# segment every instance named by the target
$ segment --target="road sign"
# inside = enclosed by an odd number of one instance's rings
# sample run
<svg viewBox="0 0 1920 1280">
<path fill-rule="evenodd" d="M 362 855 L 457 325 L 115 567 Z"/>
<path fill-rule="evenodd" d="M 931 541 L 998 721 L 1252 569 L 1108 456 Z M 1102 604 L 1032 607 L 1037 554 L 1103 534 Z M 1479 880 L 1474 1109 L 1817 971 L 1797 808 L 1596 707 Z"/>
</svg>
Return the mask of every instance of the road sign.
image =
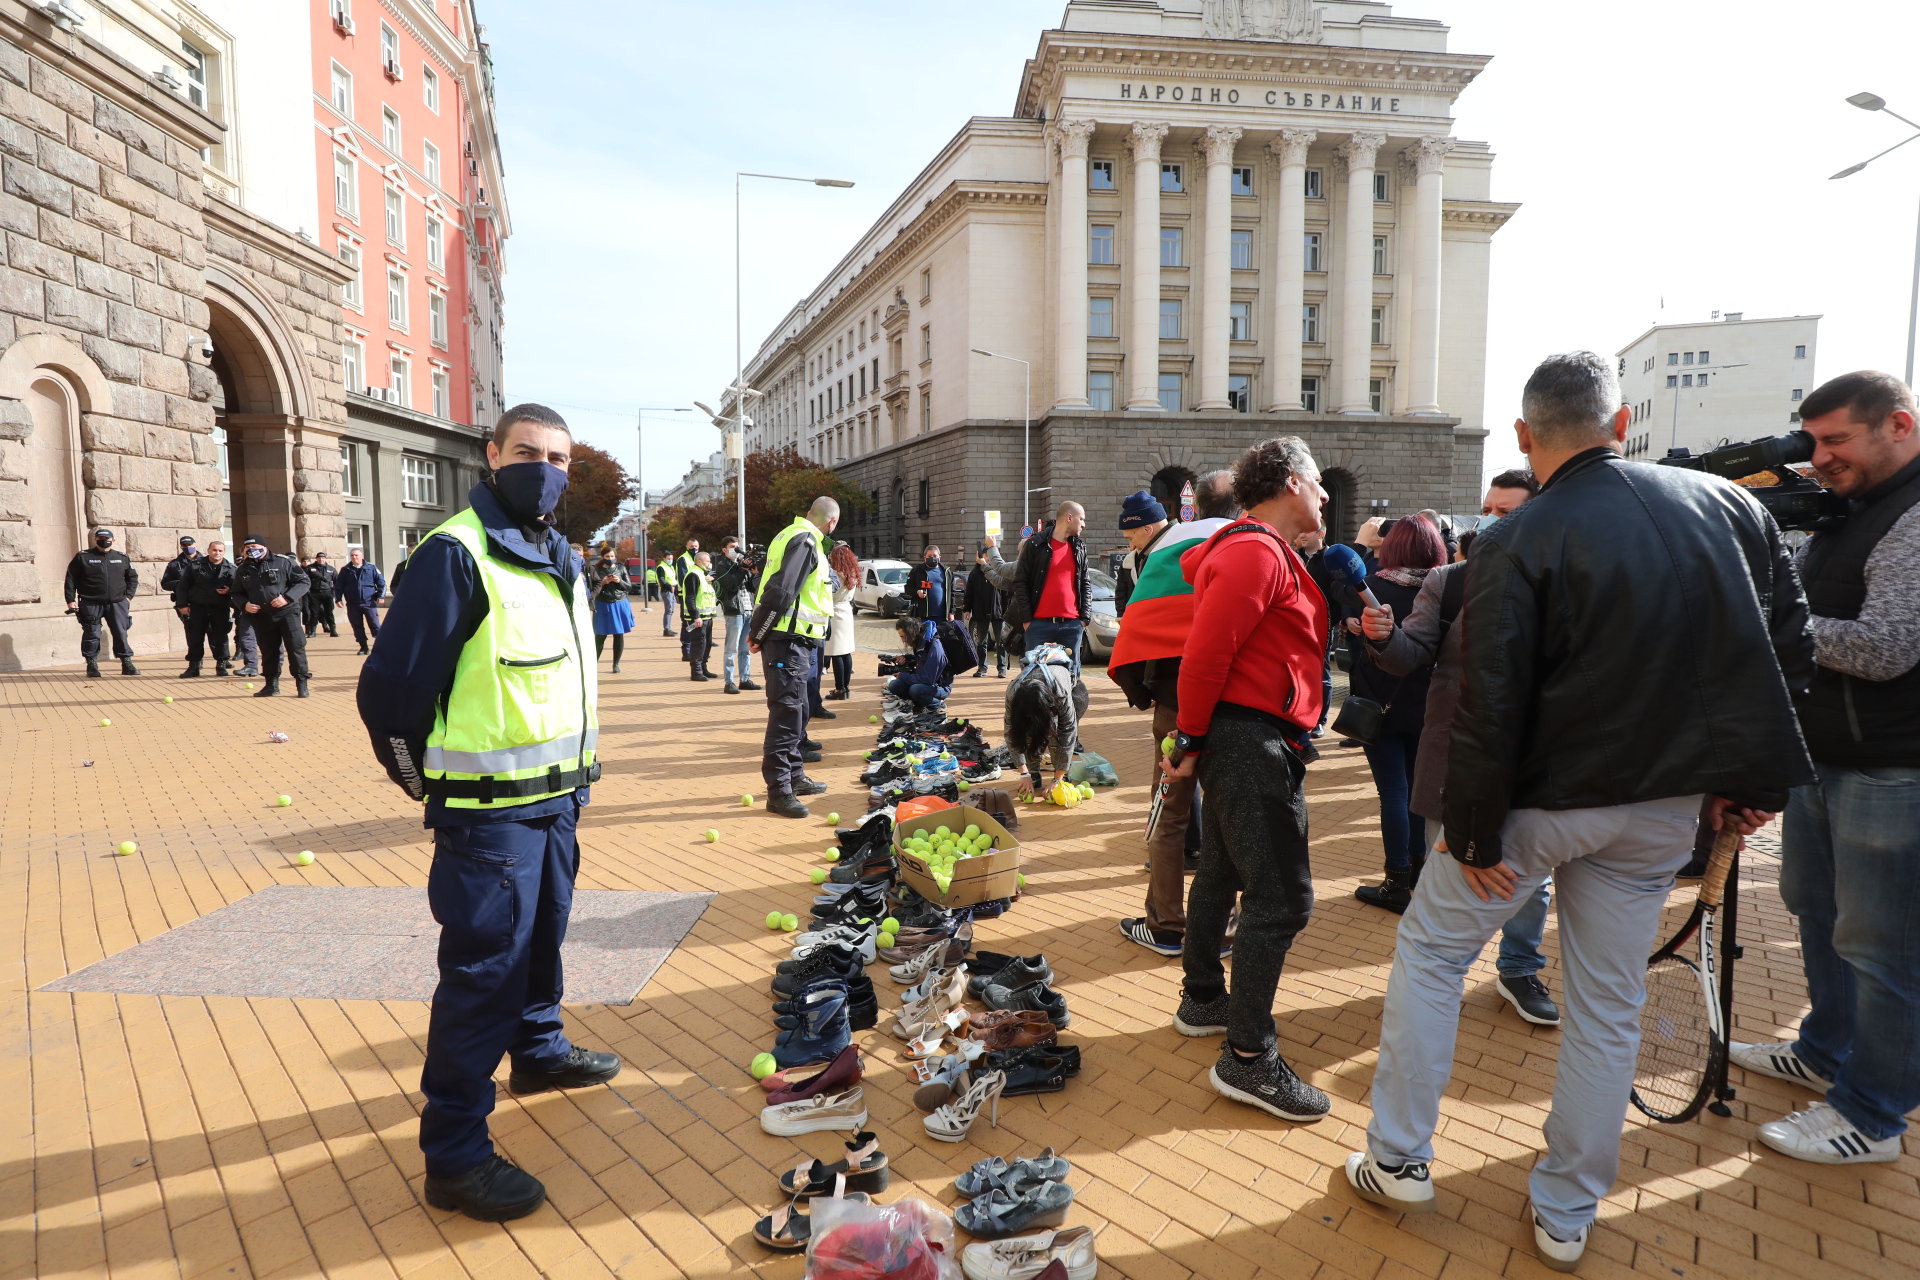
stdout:
<svg viewBox="0 0 1920 1280">
<path fill-rule="evenodd" d="M 1023 525 L 1021 529 L 1021 537 L 1023 541 L 1031 538 L 1034 532 L 1033 526 L 1029 525 Z"/>
<path fill-rule="evenodd" d="M 989 509 L 984 512 L 985 521 L 984 536 L 996 538 L 1002 536 L 1002 529 L 1000 511 Z"/>
<path fill-rule="evenodd" d="M 1194 490 L 1193 482 L 1189 480 L 1183 484 L 1180 494 L 1180 502 L 1179 517 L 1182 522 L 1191 522 L 1195 519 Z"/>
</svg>

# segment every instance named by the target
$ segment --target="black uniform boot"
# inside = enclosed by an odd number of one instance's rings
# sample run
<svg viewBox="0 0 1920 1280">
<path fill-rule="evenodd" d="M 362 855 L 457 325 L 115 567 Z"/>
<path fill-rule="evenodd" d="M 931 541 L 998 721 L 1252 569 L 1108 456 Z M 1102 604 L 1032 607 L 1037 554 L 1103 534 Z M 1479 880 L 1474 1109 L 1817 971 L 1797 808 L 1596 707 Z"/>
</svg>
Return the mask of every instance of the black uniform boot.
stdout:
<svg viewBox="0 0 1920 1280">
<path fill-rule="evenodd" d="M 295 679 L 297 691 L 297 696 L 301 698 L 306 698 L 310 697 L 309 686 L 309 677 L 296 676 Z"/>
<path fill-rule="evenodd" d="M 181 674 L 179 678 L 200 678 L 202 674 L 200 663 L 191 663 Z"/>
<path fill-rule="evenodd" d="M 1402 914 L 1410 904 L 1413 890 L 1413 871 L 1409 868 L 1401 870 L 1387 869 L 1385 883 L 1378 886 L 1362 886 L 1355 891 L 1356 898 L 1364 903 L 1382 908 L 1397 914 Z"/>
<path fill-rule="evenodd" d="M 536 1211 L 545 1202 L 545 1188 L 539 1180 L 514 1166 L 497 1153 L 478 1167 L 455 1177 L 427 1177 L 423 1188 L 425 1199 L 432 1208 L 457 1211 L 482 1222 L 503 1222 L 526 1216 Z"/>
<path fill-rule="evenodd" d="M 791 818 L 804 818 L 810 816 L 810 810 L 791 793 L 776 793 L 769 796 L 767 803 L 767 811 L 776 815 Z"/>
<path fill-rule="evenodd" d="M 97 678 L 101 677 L 101 671 L 96 661 L 88 660 L 86 666 L 86 676 L 89 678 Z"/>
<path fill-rule="evenodd" d="M 224 660 L 217 660 L 216 665 L 216 675 L 222 677 L 227 676 L 231 670 L 231 662 Z"/>
<path fill-rule="evenodd" d="M 125 676 L 137 676 L 141 674 L 131 658 L 121 658 L 121 674 Z"/>
<path fill-rule="evenodd" d="M 263 698 L 277 695 L 279 691 L 279 682 L 278 677 L 267 677 L 262 688 L 252 695 L 256 698 Z"/>
</svg>

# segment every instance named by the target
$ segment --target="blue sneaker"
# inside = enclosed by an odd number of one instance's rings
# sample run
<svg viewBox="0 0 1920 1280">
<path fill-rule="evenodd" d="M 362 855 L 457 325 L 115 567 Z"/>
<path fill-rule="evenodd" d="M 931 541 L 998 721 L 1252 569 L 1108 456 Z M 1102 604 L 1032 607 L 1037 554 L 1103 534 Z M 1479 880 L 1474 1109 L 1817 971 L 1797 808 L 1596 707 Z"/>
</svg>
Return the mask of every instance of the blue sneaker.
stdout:
<svg viewBox="0 0 1920 1280">
<path fill-rule="evenodd" d="M 810 1062 L 831 1060 L 851 1043 L 852 1027 L 848 1016 L 847 997 L 844 992 L 826 989 L 807 997 L 808 1007 L 801 1024 L 780 1034 L 772 1051 L 777 1065 L 782 1068 L 797 1066 Z"/>
</svg>

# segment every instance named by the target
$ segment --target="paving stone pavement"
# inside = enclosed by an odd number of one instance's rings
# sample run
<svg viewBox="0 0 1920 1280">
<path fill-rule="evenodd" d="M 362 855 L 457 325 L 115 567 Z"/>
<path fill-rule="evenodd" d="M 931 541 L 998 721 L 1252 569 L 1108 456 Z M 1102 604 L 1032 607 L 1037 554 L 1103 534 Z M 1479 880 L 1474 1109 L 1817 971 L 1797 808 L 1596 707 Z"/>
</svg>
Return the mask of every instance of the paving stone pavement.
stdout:
<svg viewBox="0 0 1920 1280">
<path fill-rule="evenodd" d="M 250 700 L 238 680 L 176 681 L 161 658 L 144 677 L 86 681 L 71 669 L 0 676 L 0 958 L 0 1280 L 31 1276 L 701 1276 L 748 1273 L 797 1280 L 805 1263 L 761 1251 L 749 1233 L 800 1152 L 832 1156 L 838 1137 L 770 1138 L 756 1124 L 761 1095 L 743 1066 L 772 1040 L 765 983 L 784 946 L 762 926 L 768 909 L 800 909 L 831 832 L 824 815 L 863 809 L 855 778 L 878 688 L 868 655 L 857 660 L 856 698 L 815 728 L 829 750 L 815 820 L 793 824 L 738 805 L 743 791 L 758 795 L 759 702 L 693 683 L 643 614 L 621 676 L 602 675 L 604 778 L 582 823 L 582 889 L 709 893 L 713 901 L 633 1004 L 569 1006 L 568 1027 L 581 1043 L 622 1053 L 627 1067 L 609 1087 L 515 1100 L 503 1090 L 493 1129 L 504 1152 L 547 1182 L 550 1205 L 520 1223 L 487 1226 L 424 1207 L 416 1136 L 424 1002 L 41 992 L 38 988 L 275 885 L 419 888 L 430 854 L 413 806 L 375 770 L 354 712 L 352 642 L 316 638 L 314 699 Z M 1522 1024 L 1495 994 L 1490 962 L 1470 975 L 1454 1077 L 1437 1140 L 1440 1213 L 1401 1221 L 1348 1192 L 1338 1162 L 1361 1142 L 1394 921 L 1350 899 L 1379 861 L 1375 796 L 1359 752 L 1333 750 L 1309 771 L 1319 909 L 1294 949 L 1277 1001 L 1284 1052 L 1335 1100 L 1323 1123 L 1293 1127 L 1217 1097 L 1204 1080 L 1218 1046 L 1173 1032 L 1178 967 L 1121 940 L 1114 921 L 1140 911 L 1149 732 L 1095 669 L 1087 742 L 1116 762 L 1125 785 L 1074 811 L 1035 812 L 1021 827 L 1032 885 L 1017 909 L 978 928 L 982 948 L 1047 954 L 1070 1001 L 1087 1068 L 1062 1094 L 1009 1101 L 963 1145 L 927 1140 L 891 1040 L 876 1036 L 866 1094 L 895 1171 L 890 1192 L 952 1204 L 951 1177 L 976 1159 L 1053 1145 L 1075 1162 L 1073 1222 L 1095 1227 L 1105 1275 L 1216 1280 L 1540 1276 L 1523 1205 L 1552 1081 L 1557 1033 Z M 1802 1164 L 1763 1149 L 1752 1130 L 1812 1095 L 1735 1072 L 1734 1115 L 1675 1127 L 1623 1124 L 1621 1183 L 1606 1201 L 1582 1276 L 1883 1277 L 1920 1274 L 1920 1158 L 1852 1170 Z M 1765 1038 L 1792 1024 L 1805 1005 L 1795 935 L 1777 897 L 1774 859 L 1758 851 L 1743 889 L 1736 1037 Z M 1002 684 L 962 676 L 952 708 L 997 726 Z"/>
</svg>

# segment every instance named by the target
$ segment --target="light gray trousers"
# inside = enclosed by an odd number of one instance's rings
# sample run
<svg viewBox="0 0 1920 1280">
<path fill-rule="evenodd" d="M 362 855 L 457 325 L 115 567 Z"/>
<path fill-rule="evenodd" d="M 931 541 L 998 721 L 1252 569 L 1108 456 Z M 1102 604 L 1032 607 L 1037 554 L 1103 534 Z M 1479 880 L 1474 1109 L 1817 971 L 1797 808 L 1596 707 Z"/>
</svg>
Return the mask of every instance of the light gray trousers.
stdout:
<svg viewBox="0 0 1920 1280">
<path fill-rule="evenodd" d="M 1452 856 L 1430 861 L 1398 930 L 1395 958 L 1384 1007 L 1381 1050 L 1371 1095 L 1370 1151 L 1384 1165 L 1430 1161 L 1442 1095 L 1450 1080 L 1465 976 L 1489 940 L 1553 875 L 1565 993 L 1563 1032 L 1551 1112 L 1545 1127 L 1547 1153 L 1531 1170 L 1531 1200 L 1540 1219 L 1557 1238 L 1571 1239 L 1596 1216 L 1598 1200 L 1613 1187 L 1639 1044 L 1645 972 L 1674 875 L 1690 858 L 1701 797 L 1696 795 L 1618 806 L 1563 811 L 1513 810 L 1501 832 L 1506 862 L 1520 876 L 1512 898 L 1481 902 Z"/>
</svg>

